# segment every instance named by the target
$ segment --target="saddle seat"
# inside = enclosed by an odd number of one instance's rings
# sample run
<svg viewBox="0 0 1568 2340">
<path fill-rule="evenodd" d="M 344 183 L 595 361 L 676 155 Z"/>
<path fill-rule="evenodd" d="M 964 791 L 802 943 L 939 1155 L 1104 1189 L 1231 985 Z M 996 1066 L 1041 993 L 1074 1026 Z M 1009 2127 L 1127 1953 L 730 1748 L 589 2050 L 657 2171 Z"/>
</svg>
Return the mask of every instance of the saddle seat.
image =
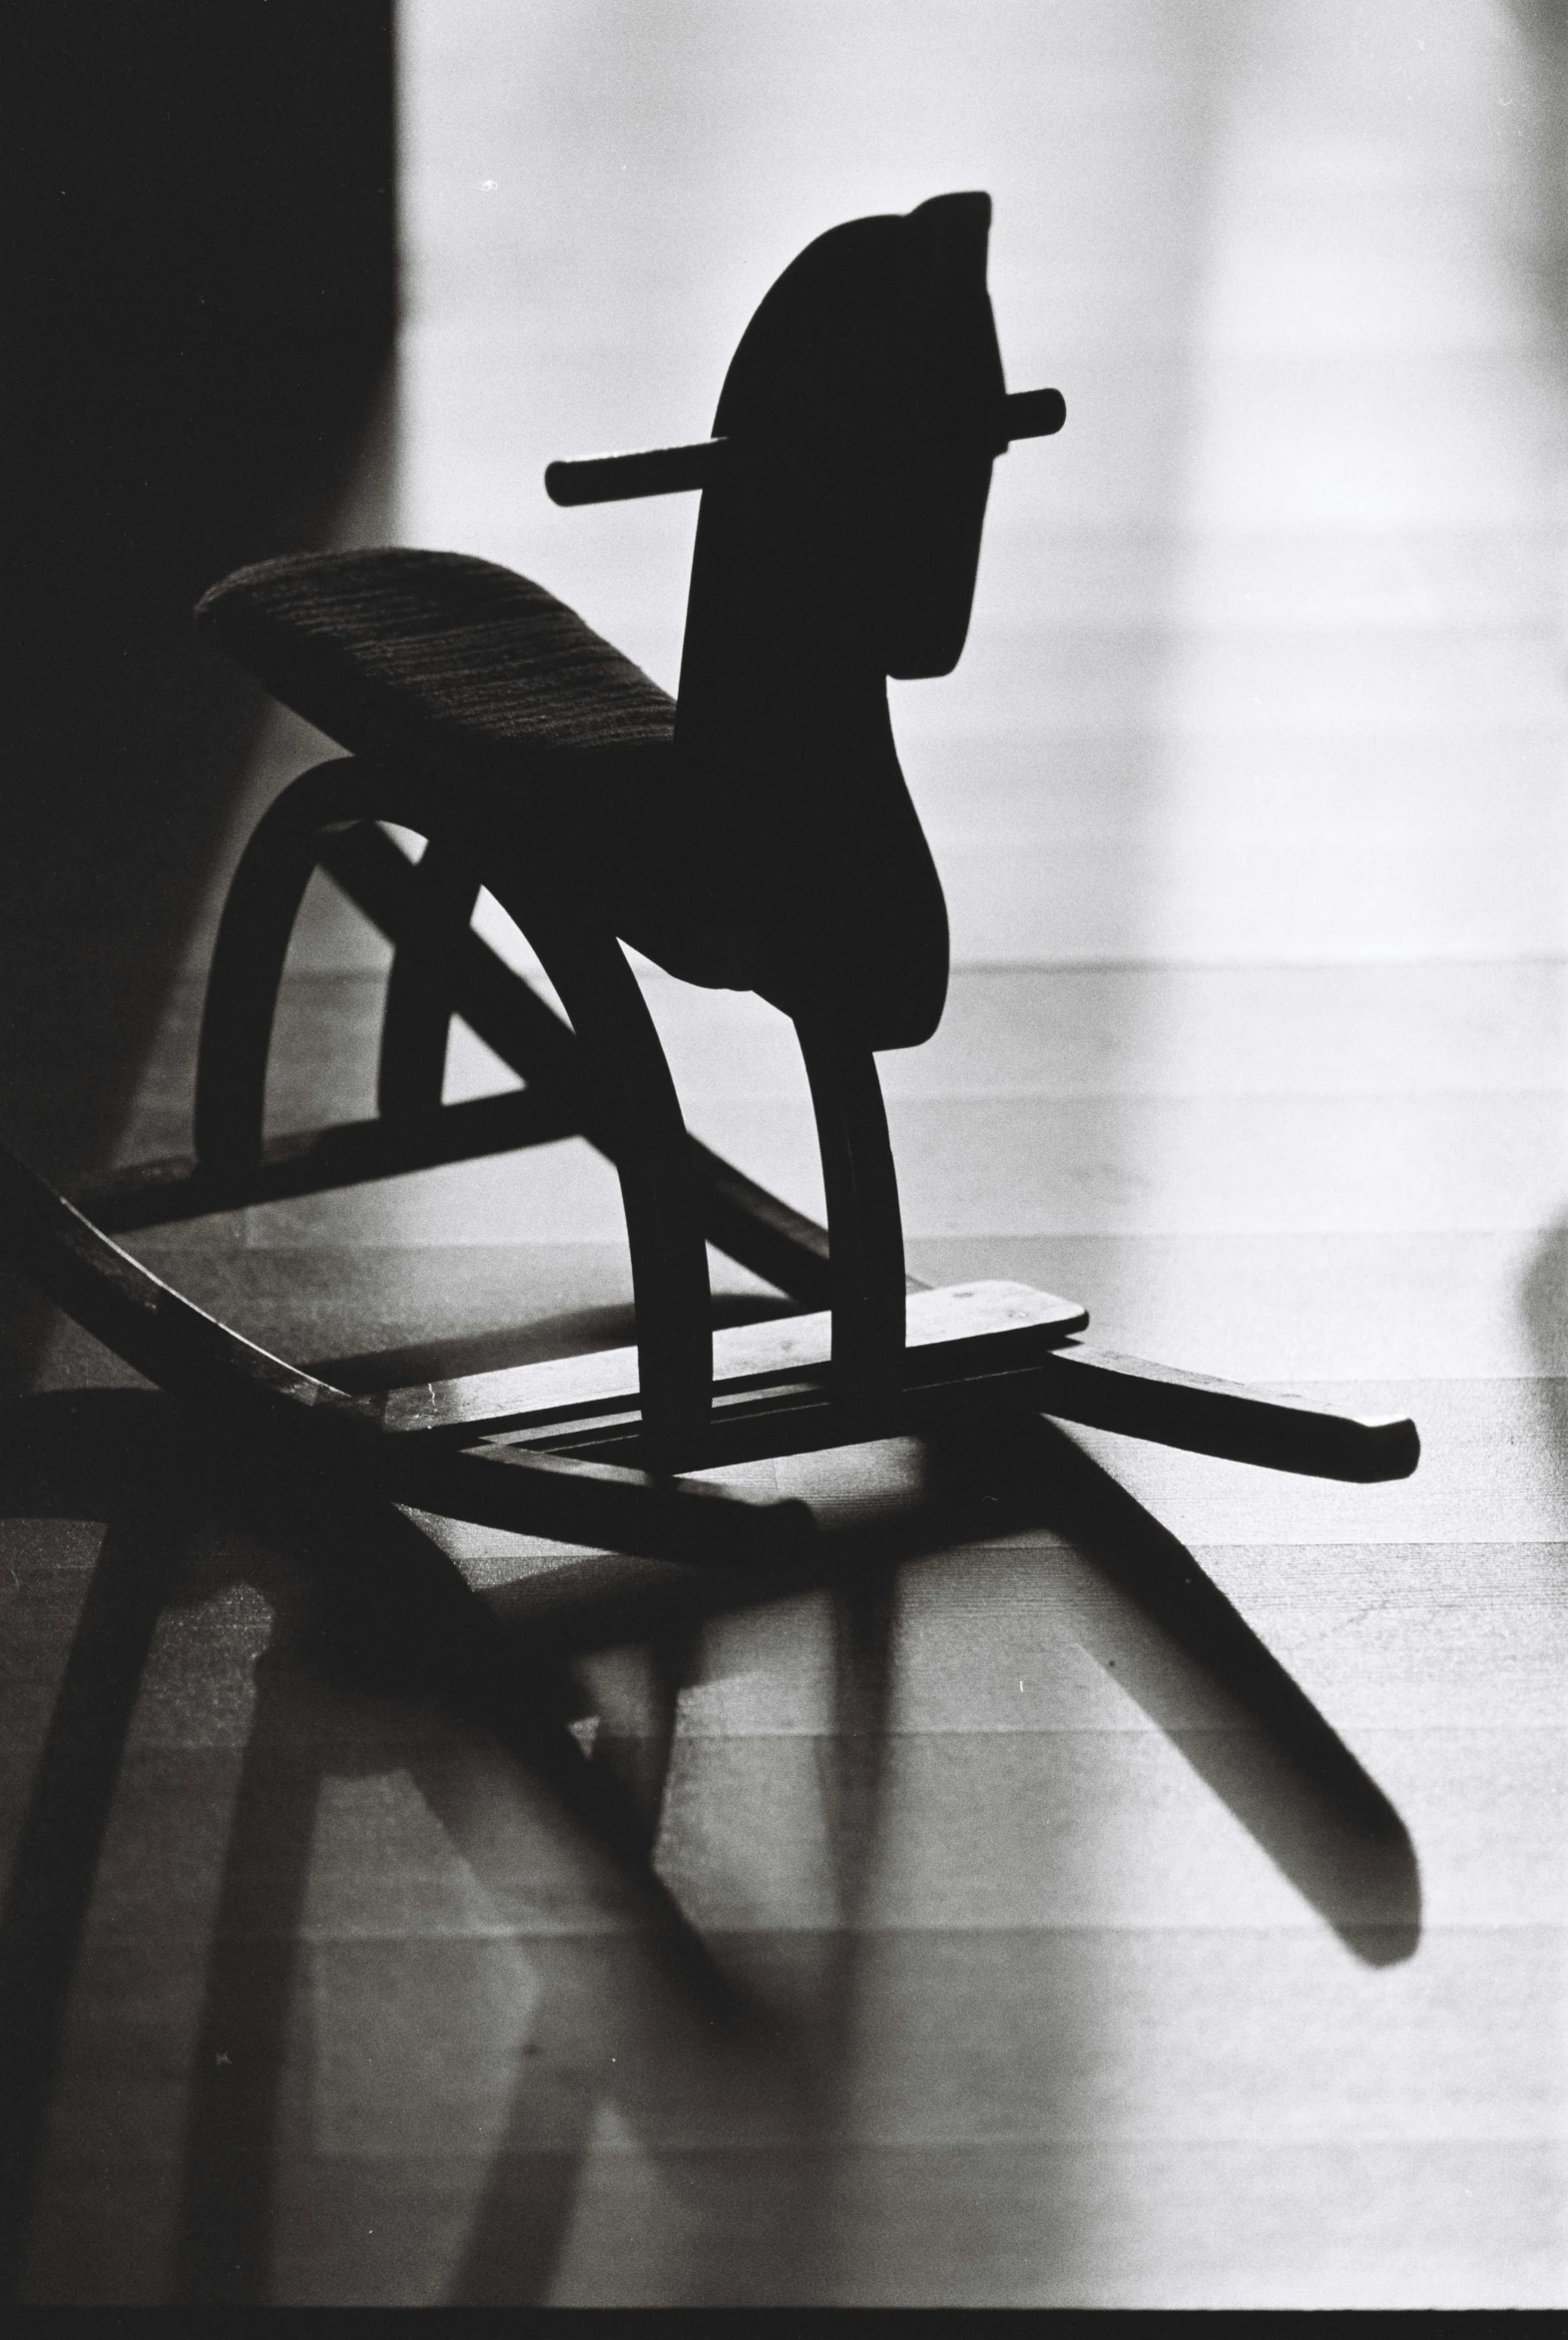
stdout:
<svg viewBox="0 0 1568 2340">
<path fill-rule="evenodd" d="M 622 938 L 683 979 L 713 987 L 754 988 L 759 973 L 754 934 L 704 912 L 675 776 L 675 701 L 542 585 L 487 561 L 455 553 L 388 548 L 285 556 L 245 567 L 215 586 L 198 605 L 197 622 L 211 641 L 245 665 L 282 702 L 364 763 L 413 777 L 449 815 L 484 838 L 485 857 L 514 855 L 548 863 L 551 884 L 580 890 Z"/>
</svg>

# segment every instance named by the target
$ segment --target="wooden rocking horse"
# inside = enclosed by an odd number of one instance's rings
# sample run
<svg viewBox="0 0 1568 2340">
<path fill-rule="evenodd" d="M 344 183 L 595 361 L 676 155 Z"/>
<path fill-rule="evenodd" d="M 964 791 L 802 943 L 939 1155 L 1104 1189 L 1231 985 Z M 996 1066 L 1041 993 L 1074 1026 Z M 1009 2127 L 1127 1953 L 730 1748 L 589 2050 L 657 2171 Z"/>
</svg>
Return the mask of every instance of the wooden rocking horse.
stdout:
<svg viewBox="0 0 1568 2340">
<path fill-rule="evenodd" d="M 199 1053 L 193 1156 L 99 1176 L 66 1200 L 10 1156 L 0 1166 L 0 1249 L 79 1321 L 155 1382 L 284 1462 L 438 1513 L 657 1556 L 750 1562 L 790 1553 L 811 1533 L 809 1510 L 681 1475 L 732 1462 L 1042 1413 L 1277 1468 L 1368 1481 L 1409 1473 L 1419 1453 L 1412 1423 L 1337 1416 L 1297 1397 L 1222 1384 L 1087 1347 L 1083 1308 L 1019 1284 L 982 1282 L 929 1292 L 908 1279 L 875 1051 L 920 1044 L 938 1025 L 948 974 L 943 894 L 894 753 L 885 679 L 950 673 L 966 637 L 992 463 L 1012 439 L 1055 432 L 1065 415 L 1056 391 L 1007 394 L 986 287 L 989 198 L 964 193 L 836 228 L 810 245 L 773 287 L 741 340 L 706 444 L 550 466 L 545 483 L 558 503 L 702 489 L 678 704 L 541 586 L 475 558 L 405 549 L 288 556 L 242 570 L 211 590 L 196 613 L 203 631 L 349 753 L 295 780 L 259 825 L 235 877 L 216 945 Z M 605 1151 L 620 1173 L 634 1280 L 637 1346 L 356 1397 L 268 1355 L 172 1292 L 111 1239 L 135 1229 L 526 1146 L 577 1131 Z M 828 1203 L 824 1232 L 692 1140 L 623 941 L 688 982 L 755 990 L 793 1019 L 810 1081 Z M 391 941 L 375 1118 L 269 1142 L 262 1133 L 266 1059 L 283 958 L 307 879 L 321 866 Z M 706 1243 L 768 1279 L 807 1313 L 714 1333 Z M 524 1079 L 521 1091 L 443 1106 L 443 1062 L 456 1014 Z M 569 1026 L 472 931 L 480 885 L 488 886 L 535 948 L 571 1018 Z M 381 824 L 428 841 L 414 864 Z"/>
</svg>

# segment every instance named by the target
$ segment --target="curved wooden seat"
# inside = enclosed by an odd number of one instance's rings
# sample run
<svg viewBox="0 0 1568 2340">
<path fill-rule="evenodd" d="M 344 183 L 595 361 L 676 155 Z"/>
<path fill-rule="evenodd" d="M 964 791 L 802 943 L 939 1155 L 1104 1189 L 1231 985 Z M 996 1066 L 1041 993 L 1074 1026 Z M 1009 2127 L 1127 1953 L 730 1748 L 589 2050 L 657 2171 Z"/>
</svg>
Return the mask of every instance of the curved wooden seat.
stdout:
<svg viewBox="0 0 1568 2340">
<path fill-rule="evenodd" d="M 492 852 L 546 856 L 559 881 L 588 891 L 622 937 L 683 978 L 711 986 L 750 987 L 758 970 L 754 939 L 735 922 L 704 913 L 673 780 L 675 703 L 655 682 L 542 585 L 484 560 L 447 552 L 387 548 L 285 556 L 243 568 L 213 587 L 198 606 L 197 622 L 208 638 L 255 673 L 278 699 L 367 763 L 436 787 L 451 809 L 464 794 Z"/>
<path fill-rule="evenodd" d="M 489 562 L 461 554 L 392 548 L 285 556 L 241 569 L 211 589 L 197 607 L 197 623 L 211 640 L 256 672 L 277 697 L 356 755 L 445 777 L 455 768 L 478 780 L 528 792 L 540 807 L 570 776 L 573 792 L 637 781 L 658 783 L 667 768 L 674 732 L 675 704 L 668 694 L 544 587 Z"/>
</svg>

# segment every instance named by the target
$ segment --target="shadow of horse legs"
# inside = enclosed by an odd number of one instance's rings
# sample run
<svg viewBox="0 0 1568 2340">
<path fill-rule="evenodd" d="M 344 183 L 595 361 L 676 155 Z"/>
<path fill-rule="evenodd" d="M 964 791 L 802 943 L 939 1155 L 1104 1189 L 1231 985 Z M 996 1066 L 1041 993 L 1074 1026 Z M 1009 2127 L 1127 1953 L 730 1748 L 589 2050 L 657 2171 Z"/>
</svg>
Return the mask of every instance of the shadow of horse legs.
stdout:
<svg viewBox="0 0 1568 2340">
<path fill-rule="evenodd" d="M 142 1509 L 123 1508 L 110 1518 L 86 1594 L 38 1764 L 0 1921 L 0 2298 L 15 2300 L 22 2289 L 43 2136 L 53 2091 L 61 2033 L 126 1739 L 156 1625 L 177 1570 L 185 1521 L 178 1510 L 159 1503 L 144 1488 Z"/>
<path fill-rule="evenodd" d="M 995 1483 L 1005 1502 L 1028 1509 L 1044 1498 L 1051 1521 L 1133 1605 L 1159 1638 L 1144 1651 L 1096 1609 L 1086 1607 L 1077 1624 L 1083 1643 L 1104 1660 L 1115 1650 L 1116 1676 L 1282 1871 L 1358 1958 L 1371 1965 L 1389 1965 L 1412 1957 L 1420 1937 L 1421 1893 L 1415 1851 L 1400 1816 L 1339 1736 L 1178 1539 L 1058 1427 L 1042 1419 L 1021 1425 L 989 1450 L 1002 1466 Z M 1220 1693 L 1214 1727 L 1186 1728 L 1169 1720 L 1169 1690 L 1158 1660 L 1160 1642 L 1182 1655 Z"/>
<path fill-rule="evenodd" d="M 159 1500 L 164 1485 L 225 1506 L 286 1557 L 308 1561 L 307 1652 L 278 1646 L 261 1661 L 253 1735 L 242 1765 L 196 2051 L 185 2182 L 184 2296 L 209 2302 L 265 2300 L 275 2279 L 285 2035 L 320 1783 L 356 1763 L 348 1744 L 299 1744 L 289 1668 L 326 1662 L 326 1706 L 337 1716 L 345 1695 L 423 1701 L 510 1753 L 522 1802 L 546 1801 L 571 1845 L 619 1879 L 610 1927 L 585 1934 L 518 1916 L 517 1869 L 496 1856 L 496 1781 L 466 1786 L 460 1747 L 447 1759 L 406 1717 L 376 1734 L 369 1767 L 402 1771 L 487 1896 L 509 1949 L 492 1980 L 531 1975 L 530 1998 L 495 2034 L 519 2059 L 503 2136 L 457 2266 L 457 2298 L 519 2302 L 552 2296 L 594 2154 L 594 2219 L 608 2215 L 601 2182 L 632 2148 L 653 2155 L 686 2220 L 756 2228 L 756 2283 L 830 2283 L 838 2221 L 832 2145 L 852 2128 L 857 2044 L 867 2018 L 862 1898 L 877 1861 L 900 1560 L 1010 1524 L 1050 1519 L 1137 1609 L 1151 1635 L 1144 1676 L 1117 1639 L 1118 1674 L 1282 1868 L 1363 1958 L 1409 1955 L 1418 1922 L 1418 1884 L 1407 1836 L 1372 1781 L 1182 1546 L 1057 1430 L 1031 1426 L 1017 1449 L 951 1467 L 953 1495 L 905 1533 L 831 1537 L 810 1577 L 742 1582 L 699 1571 L 589 1559 L 482 1599 L 403 1514 L 243 1486 L 174 1435 L 162 1400 L 124 1394 L 28 1402 L 18 1447 L 35 1475 L 53 1454 L 54 1489 L 27 1482 L 0 1438 L 0 1507 L 115 1518 L 81 1619 L 12 1885 L 0 2013 L 34 2005 L 46 2021 L 9 2025 L 15 2081 L 7 2108 L 13 2285 L 72 1963 L 137 1687 L 161 1605 L 191 1595 L 177 1583 L 194 1513 Z M 833 1625 L 831 1739 L 818 1753 L 838 1927 L 814 1944 L 760 1935 L 708 1947 L 651 1870 L 649 1853 L 692 1639 L 704 1615 L 824 1588 Z M 584 1716 L 583 1653 L 627 1648 L 629 1636 L 649 1644 L 635 1729 L 600 1698 L 601 1759 L 586 1761 L 570 1726 Z M 1243 1727 L 1194 1731 L 1172 1727 L 1157 1681 L 1159 1648 L 1174 1646 Z M 980 1512 L 968 1498 L 979 1483 L 1002 1500 Z M 220 1562 L 245 1575 L 255 1555 Z"/>
</svg>

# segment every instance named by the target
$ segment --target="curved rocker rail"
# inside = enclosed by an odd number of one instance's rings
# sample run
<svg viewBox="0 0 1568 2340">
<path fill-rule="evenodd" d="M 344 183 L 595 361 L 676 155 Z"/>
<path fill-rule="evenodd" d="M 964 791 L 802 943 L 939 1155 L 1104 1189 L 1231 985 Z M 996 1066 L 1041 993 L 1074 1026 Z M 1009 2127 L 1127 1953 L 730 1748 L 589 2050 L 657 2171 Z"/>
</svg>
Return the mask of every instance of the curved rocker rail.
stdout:
<svg viewBox="0 0 1568 2340">
<path fill-rule="evenodd" d="M 809 1507 L 649 1472 L 612 1458 L 641 1452 L 636 1351 L 627 1350 L 359 1398 L 339 1391 L 264 1351 L 191 1304 L 131 1257 L 8 1151 L 0 1148 L 0 1252 L 84 1327 L 255 1461 L 327 1476 L 355 1492 L 497 1527 L 667 1559 L 755 1568 L 786 1566 L 805 1557 L 816 1533 Z M 690 1468 L 915 1431 L 952 1434 L 1010 1414 L 1041 1410 L 1273 1466 L 1361 1480 L 1405 1475 L 1419 1454 L 1412 1425 L 1329 1415 L 1280 1393 L 1256 1393 L 1127 1360 L 1099 1360 L 1075 1341 L 1085 1312 L 1023 1286 L 985 1285 L 915 1295 L 910 1308 L 907 1386 L 880 1419 L 834 1405 L 826 1315 L 793 1318 L 717 1337 L 715 1414 L 683 1465 Z"/>
<path fill-rule="evenodd" d="M 814 1532 L 810 1511 L 798 1501 L 766 1500 L 631 1468 L 544 1453 L 454 1450 L 429 1441 L 388 1439 L 381 1427 L 379 1400 L 353 1398 L 276 1358 L 197 1308 L 126 1253 L 9 1151 L 0 1147 L 0 1254 L 98 1339 L 219 1431 L 275 1454 L 281 1464 L 339 1472 L 370 1494 L 490 1525 L 663 1558 L 755 1565 L 779 1564 L 804 1552 Z"/>
<path fill-rule="evenodd" d="M 0 1176 L 0 1249 L 85 1325 L 163 1387 L 211 1399 L 214 1358 L 225 1358 L 225 1411 L 257 1430 L 262 1392 L 289 1433 L 338 1452 L 348 1424 L 371 1436 L 376 1401 L 353 1401 L 261 1352 L 188 1305 L 106 1236 L 583 1134 L 608 1154 L 607 1136 L 591 1127 L 572 1029 L 471 930 L 448 962 L 449 1006 L 529 1085 L 520 1092 L 271 1140 L 245 1171 L 214 1171 L 187 1155 L 110 1172 L 81 1183 L 74 1207 L 13 1160 Z M 610 1460 L 638 1453 L 635 1379 L 618 1410 L 592 1409 L 580 1423 L 529 1427 L 524 1403 L 498 1421 L 476 1396 L 472 1436 L 496 1443 L 460 1455 L 443 1443 L 394 1439 L 400 1498 L 458 1516 L 663 1556 L 741 1556 L 775 1544 L 781 1523 L 759 1526 L 768 1507 L 619 1466 Z M 1025 1381 L 1009 1374 L 1008 1398 L 1056 1417 L 1257 1465 L 1362 1482 L 1406 1476 L 1417 1465 L 1420 1442 L 1409 1420 L 1346 1417 L 1288 1394 L 1210 1380 L 1094 1349 L 1065 1324 Z M 689 1140 L 708 1240 L 810 1310 L 831 1300 L 827 1233 L 695 1140 Z M 850 1432 L 819 1385 L 755 1395 L 720 1388 L 712 1429 L 685 1467 L 837 1443 Z M 323 841 L 320 866 L 396 947 L 418 934 L 425 907 L 415 866 L 374 823 L 360 822 Z M 945 1391 L 910 1389 L 907 1408 L 890 1401 L 885 1424 L 861 1412 L 852 1427 L 860 1437 L 975 1419 L 969 1400 L 1003 1393 L 978 1370 Z M 381 1452 L 362 1465 L 384 1493 L 393 1458 Z M 801 1506 L 786 1506 L 785 1541 L 804 1533 Z"/>
</svg>

